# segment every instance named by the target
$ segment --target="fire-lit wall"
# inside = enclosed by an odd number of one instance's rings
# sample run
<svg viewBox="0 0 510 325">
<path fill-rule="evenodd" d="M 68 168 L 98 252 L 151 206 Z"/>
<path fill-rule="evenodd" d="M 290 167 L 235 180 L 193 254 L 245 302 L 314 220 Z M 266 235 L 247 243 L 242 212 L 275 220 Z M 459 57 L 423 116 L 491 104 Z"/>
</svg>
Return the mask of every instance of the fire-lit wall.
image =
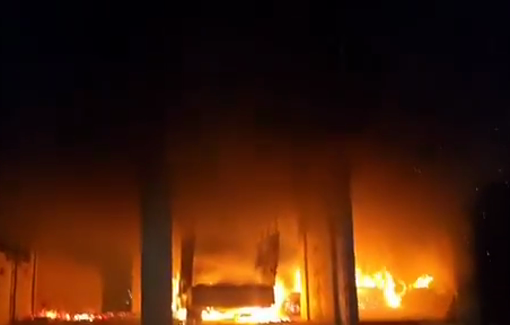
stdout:
<svg viewBox="0 0 510 325">
<path fill-rule="evenodd" d="M 132 312 L 138 314 L 141 312 L 141 257 L 139 253 L 133 257 L 132 285 L 131 291 L 132 295 Z"/>
<path fill-rule="evenodd" d="M 44 308 L 53 309 L 64 310 L 72 312 L 83 312 L 87 311 L 96 312 L 101 310 L 102 300 L 102 287 L 100 270 L 97 267 L 76 261 L 67 256 L 51 254 L 39 253 L 37 257 L 36 280 L 36 294 L 35 309 L 40 310 Z"/>
<path fill-rule="evenodd" d="M 15 317 L 19 320 L 29 318 L 32 314 L 32 293 L 33 271 L 33 258 L 28 262 L 19 263 L 17 269 L 16 299 L 16 304 Z"/>
<path fill-rule="evenodd" d="M 6 258 L 5 254 L 0 253 L 0 325 L 8 324 L 10 320 L 10 313 L 11 307 L 15 307 L 15 319 L 24 319 L 30 316 L 32 307 L 31 305 L 32 281 L 32 260 L 28 263 L 20 263 L 17 272 L 16 297 L 16 302 L 15 306 L 11 306 L 11 288 L 13 288 L 12 279 L 13 281 L 13 262 Z"/>
<path fill-rule="evenodd" d="M 9 324 L 10 299 L 11 279 L 11 264 L 6 258 L 5 254 L 0 252 L 0 325 L 5 325 Z"/>
</svg>

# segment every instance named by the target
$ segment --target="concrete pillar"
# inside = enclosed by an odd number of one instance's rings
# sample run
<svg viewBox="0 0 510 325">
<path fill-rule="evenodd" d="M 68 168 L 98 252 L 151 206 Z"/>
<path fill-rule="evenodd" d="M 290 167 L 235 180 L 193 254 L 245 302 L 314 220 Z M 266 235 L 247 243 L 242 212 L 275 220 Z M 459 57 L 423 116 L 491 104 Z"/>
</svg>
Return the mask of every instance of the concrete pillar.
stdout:
<svg viewBox="0 0 510 325">
<path fill-rule="evenodd" d="M 163 154 L 152 159 L 148 159 L 142 168 L 141 226 L 141 236 L 142 240 L 141 247 L 141 316 L 143 325 L 167 325 L 172 323 L 172 284 L 171 280 L 172 274 L 172 259 L 171 240 L 172 222 L 169 204 L 169 180 L 166 176 L 169 172 Z"/>
<path fill-rule="evenodd" d="M 332 281 L 332 275 L 331 252 L 328 237 L 328 226 L 323 218 L 317 217 L 314 223 L 310 223 L 308 227 L 308 244 L 309 252 L 308 256 L 309 266 L 309 277 L 308 281 L 309 295 L 309 306 L 310 320 L 314 322 L 330 322 L 334 319 Z"/>
<path fill-rule="evenodd" d="M 331 261 L 331 248 L 329 242 L 327 216 L 324 206 L 325 199 L 321 194 L 323 190 L 319 174 L 325 169 L 317 165 L 318 153 L 300 143 L 295 146 L 295 155 L 293 165 L 293 181 L 296 203 L 299 213 L 300 243 L 303 250 L 303 257 L 301 265 L 302 279 L 307 282 L 302 287 L 301 303 L 303 319 L 309 318 L 313 322 L 330 322 L 334 319 L 333 305 Z M 305 234 L 306 238 L 307 272 L 305 272 L 305 242 Z"/>
<path fill-rule="evenodd" d="M 131 286 L 132 300 L 132 312 L 136 315 L 141 315 L 141 296 L 142 292 L 141 287 L 141 252 L 137 251 L 133 256 L 132 284 Z M 180 244 L 178 234 L 174 231 L 172 235 L 172 254 L 173 278 L 175 278 L 180 272 L 179 268 L 180 264 Z M 173 300 L 172 303 L 176 303 Z M 174 230 L 176 230 L 174 226 Z"/>
<path fill-rule="evenodd" d="M 335 302 L 340 304 L 339 308 L 341 323 L 347 325 L 354 325 L 358 324 L 359 316 L 357 298 L 357 292 L 355 284 L 355 269 L 354 242 L 352 225 L 352 214 L 350 206 L 350 202 L 344 202 L 338 214 L 333 215 L 334 220 L 332 221 L 330 234 L 332 243 L 334 245 L 336 260 L 336 273 L 338 277 L 337 285 L 338 287 L 338 298 Z"/>
<path fill-rule="evenodd" d="M 355 282 L 355 263 L 354 248 L 353 219 L 351 202 L 350 179 L 350 173 L 349 166 L 341 161 L 332 171 L 332 178 L 336 180 L 331 191 L 332 196 L 328 198 L 327 206 L 331 240 L 333 250 L 335 250 L 338 281 L 337 285 L 339 286 L 337 303 L 340 303 L 340 313 L 341 323 L 348 325 L 356 325 L 359 321 L 359 317 L 357 299 L 357 292 Z"/>
<path fill-rule="evenodd" d="M 310 210 L 306 212 L 310 217 L 306 218 L 314 221 L 308 223 L 306 227 L 308 234 L 308 245 L 310 312 L 311 321 L 323 321 L 347 324 L 358 324 L 357 298 L 356 294 L 353 225 L 350 196 L 350 172 L 344 158 L 336 152 L 328 150 L 314 152 L 312 156 L 317 157 L 316 162 L 311 162 L 308 183 L 313 190 L 308 193 L 312 198 L 309 205 Z"/>
<path fill-rule="evenodd" d="M 15 318 L 18 320 L 27 319 L 31 316 L 32 312 L 32 292 L 33 270 L 33 258 L 31 258 L 30 261 L 24 262 L 19 262 L 17 269 L 17 280 L 16 305 Z"/>
</svg>

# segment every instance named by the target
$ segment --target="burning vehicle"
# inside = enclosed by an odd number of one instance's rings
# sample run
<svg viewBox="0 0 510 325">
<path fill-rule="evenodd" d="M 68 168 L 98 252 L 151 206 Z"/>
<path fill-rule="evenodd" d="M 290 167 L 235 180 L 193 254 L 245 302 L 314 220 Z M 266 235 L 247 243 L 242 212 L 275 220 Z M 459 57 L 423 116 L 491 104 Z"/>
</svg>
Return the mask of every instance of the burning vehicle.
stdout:
<svg viewBox="0 0 510 325">
<path fill-rule="evenodd" d="M 255 266 L 260 272 L 260 281 L 244 284 L 223 282 L 223 283 L 195 284 L 193 280 L 193 270 L 196 238 L 192 235 L 182 241 L 181 256 L 181 275 L 174 279 L 174 310 L 176 317 L 180 320 L 186 320 L 193 323 L 203 321 L 246 323 L 270 323 L 286 321 L 290 320 L 287 306 L 291 295 L 301 294 L 298 292 L 293 292 L 284 286 L 282 281 L 277 276 L 277 271 L 279 256 L 279 233 L 275 232 L 267 236 L 259 245 Z"/>
<path fill-rule="evenodd" d="M 333 291 L 332 285 L 324 287 L 322 294 L 313 290 L 314 274 L 305 274 L 302 263 L 296 263 L 292 276 L 280 271 L 279 262 L 279 249 L 280 233 L 276 231 L 265 236 L 258 246 L 255 267 L 261 275 L 250 283 L 223 282 L 195 283 L 193 277 L 193 266 L 196 265 L 194 256 L 196 241 L 195 236 L 189 236 L 182 240 L 180 274 L 174 277 L 173 310 L 176 318 L 190 323 L 203 322 L 264 323 L 296 321 L 316 318 L 314 314 L 310 317 L 310 308 Z M 355 281 L 359 314 L 362 319 L 372 319 L 422 317 L 419 312 L 435 305 L 448 306 L 444 301 L 452 296 L 442 297 L 434 286 L 435 280 L 432 275 L 425 273 L 417 276 L 411 281 L 401 280 L 384 267 L 379 271 L 370 273 L 357 266 L 355 272 Z M 326 268 L 324 273 L 330 273 L 332 269 Z M 315 263 L 311 257 L 309 264 Z"/>
</svg>

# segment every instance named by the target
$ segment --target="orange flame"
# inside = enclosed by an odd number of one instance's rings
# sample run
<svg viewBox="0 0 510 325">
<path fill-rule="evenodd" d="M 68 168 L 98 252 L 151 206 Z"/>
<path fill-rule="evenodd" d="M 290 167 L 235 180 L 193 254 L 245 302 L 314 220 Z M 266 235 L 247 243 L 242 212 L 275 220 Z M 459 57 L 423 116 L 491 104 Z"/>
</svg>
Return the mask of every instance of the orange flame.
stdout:
<svg viewBox="0 0 510 325">
<path fill-rule="evenodd" d="M 364 295 L 363 289 L 378 289 L 382 291 L 387 306 L 393 309 L 401 308 L 402 299 L 405 295 L 408 287 L 425 289 L 429 287 L 433 280 L 433 277 L 429 275 L 420 276 L 413 284 L 409 285 L 406 284 L 402 281 L 396 281 L 391 273 L 384 269 L 373 274 L 366 274 L 360 269 L 356 267 L 356 286 L 358 291 L 358 295 Z M 397 282 L 402 288 L 399 292 L 397 289 Z"/>
<path fill-rule="evenodd" d="M 213 308 L 206 308 L 201 315 L 204 322 L 231 321 L 238 323 L 264 323 L 285 322 L 290 320 L 282 311 L 284 303 L 291 293 L 302 293 L 302 283 L 301 272 L 298 268 L 294 274 L 293 284 L 292 289 L 288 290 L 283 284 L 282 279 L 277 279 L 274 289 L 275 303 L 269 307 L 250 307 L 231 309 L 224 311 L 217 310 Z M 373 289 L 380 290 L 384 297 L 385 303 L 389 308 L 396 309 L 401 307 L 402 300 L 406 293 L 408 288 L 417 289 L 428 289 L 434 280 L 432 276 L 425 274 L 417 278 L 412 284 L 408 285 L 401 281 L 395 280 L 394 276 L 385 269 L 372 274 L 364 273 L 360 268 L 356 268 L 356 285 L 359 297 L 367 294 L 366 289 Z M 43 310 L 34 316 L 38 317 L 68 321 L 92 321 L 116 317 L 124 317 L 129 314 L 122 313 L 117 315 L 109 314 L 75 313 L 75 314 L 53 310 Z M 175 318 L 182 321 L 186 320 L 186 309 L 180 304 L 179 297 L 179 276 L 178 274 L 173 278 L 172 289 L 172 310 Z M 360 309 L 364 307 L 358 302 Z M 401 289 L 397 290 L 398 285 Z"/>
</svg>

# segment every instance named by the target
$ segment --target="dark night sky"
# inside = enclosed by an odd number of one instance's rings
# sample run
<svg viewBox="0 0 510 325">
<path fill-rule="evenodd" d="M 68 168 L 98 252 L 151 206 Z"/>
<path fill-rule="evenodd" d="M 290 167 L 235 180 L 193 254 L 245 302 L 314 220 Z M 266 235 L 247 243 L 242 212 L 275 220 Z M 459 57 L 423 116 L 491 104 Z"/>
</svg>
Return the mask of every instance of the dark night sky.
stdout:
<svg viewBox="0 0 510 325">
<path fill-rule="evenodd" d="M 172 107 L 174 119 L 200 128 L 204 124 L 226 120 L 225 116 L 251 115 L 257 126 L 286 133 L 291 129 L 300 134 L 357 131 L 368 128 L 391 128 L 412 121 L 431 133 L 439 133 L 430 142 L 440 142 L 445 133 L 462 133 L 488 137 L 495 126 L 505 131 L 507 96 L 508 74 L 507 45 L 502 8 L 444 5 L 427 7 L 373 4 L 370 9 L 347 2 L 335 6 L 316 8 L 305 4 L 283 5 L 267 8 L 203 6 L 181 9 L 183 14 L 178 20 L 141 9 L 134 20 L 135 8 L 106 6 L 97 9 L 91 5 L 68 5 L 61 8 L 9 8 L 5 12 L 4 34 L 3 85 L 2 148 L 25 154 L 46 150 L 83 152 L 84 147 L 96 154 L 102 151 L 124 151 L 132 140 L 125 134 L 134 132 L 143 116 L 161 106 Z M 198 98 L 206 98 L 209 106 L 191 109 L 185 104 Z M 412 128 L 403 132 L 426 132 Z"/>
<path fill-rule="evenodd" d="M 318 5 L 296 2 L 264 7 L 204 5 L 187 8 L 154 8 L 68 3 L 53 7 L 45 2 L 28 8 L 16 3 L 2 11 L 2 114 L 0 118 L 2 173 L 2 229 L 17 229 L 28 220 L 35 220 L 27 237 L 37 237 L 47 223 L 58 224 L 64 219 L 70 223 L 52 237 L 69 239 L 63 233 L 89 222 L 98 227 L 122 218 L 135 220 L 137 208 L 133 166 L 140 148 L 152 146 L 143 141 L 159 134 L 155 130 L 166 121 L 167 132 L 183 162 L 181 181 L 185 194 L 211 190 L 206 184 L 222 178 L 209 171 L 219 156 L 247 162 L 249 155 L 239 152 L 245 139 L 249 146 L 265 146 L 277 165 L 287 158 L 285 148 L 291 143 L 310 147 L 323 146 L 339 136 L 349 140 L 367 170 L 382 176 L 388 172 L 367 166 L 388 166 L 388 170 L 435 170 L 429 182 L 437 185 L 437 175 L 448 175 L 446 183 L 469 184 L 505 176 L 508 158 L 509 115 L 509 55 L 507 9 L 462 3 L 392 4 L 363 4 L 353 1 Z M 92 232 L 99 247 L 113 234 L 96 229 Z M 251 173 L 253 169 L 239 167 L 240 176 Z M 231 144 L 228 155 L 217 153 Z M 381 182 L 399 182 L 382 177 Z M 232 137 L 244 140 L 229 142 Z"/>
</svg>

